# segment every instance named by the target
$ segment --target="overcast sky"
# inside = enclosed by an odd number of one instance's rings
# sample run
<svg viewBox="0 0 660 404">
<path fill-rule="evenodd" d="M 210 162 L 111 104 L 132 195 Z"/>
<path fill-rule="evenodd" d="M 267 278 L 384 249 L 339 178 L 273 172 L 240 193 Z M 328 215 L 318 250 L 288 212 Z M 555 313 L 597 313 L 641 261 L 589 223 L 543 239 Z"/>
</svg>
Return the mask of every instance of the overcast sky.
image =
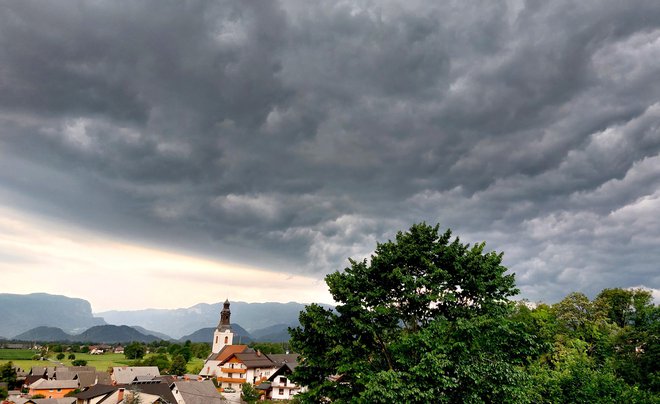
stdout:
<svg viewBox="0 0 660 404">
<path fill-rule="evenodd" d="M 116 1 L 20 1 L 0 1 L 0 292 L 24 293 L 40 291 L 87 298 L 96 310 L 116 308 L 177 307 L 220 300 L 329 302 L 322 276 L 346 266 L 348 257 L 362 259 L 380 242 L 418 222 L 439 223 L 467 242 L 487 241 L 487 249 L 504 252 L 504 264 L 514 273 L 523 298 L 554 302 L 574 290 L 593 296 L 605 287 L 643 287 L 660 289 L 660 1 L 395 1 Z M 109 286 L 90 289 L 89 282 Z"/>
</svg>

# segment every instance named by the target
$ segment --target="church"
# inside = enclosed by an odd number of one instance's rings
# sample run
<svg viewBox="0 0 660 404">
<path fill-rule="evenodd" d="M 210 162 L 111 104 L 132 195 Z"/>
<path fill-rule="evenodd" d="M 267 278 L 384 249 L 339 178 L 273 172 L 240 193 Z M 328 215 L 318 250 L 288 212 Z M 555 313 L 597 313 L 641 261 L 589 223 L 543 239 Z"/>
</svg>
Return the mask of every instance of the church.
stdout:
<svg viewBox="0 0 660 404">
<path fill-rule="evenodd" d="M 238 391 L 242 383 L 250 383 L 263 392 L 266 397 L 273 399 L 289 399 L 299 392 L 300 388 L 294 383 L 288 380 L 288 376 L 297 365 L 297 354 L 274 354 L 268 355 L 251 349 L 246 345 L 234 345 L 230 319 L 231 315 L 229 301 L 225 300 L 218 325 L 214 331 L 212 345 L 212 352 L 205 362 L 199 376 L 203 378 L 214 379 L 222 392 Z"/>
</svg>

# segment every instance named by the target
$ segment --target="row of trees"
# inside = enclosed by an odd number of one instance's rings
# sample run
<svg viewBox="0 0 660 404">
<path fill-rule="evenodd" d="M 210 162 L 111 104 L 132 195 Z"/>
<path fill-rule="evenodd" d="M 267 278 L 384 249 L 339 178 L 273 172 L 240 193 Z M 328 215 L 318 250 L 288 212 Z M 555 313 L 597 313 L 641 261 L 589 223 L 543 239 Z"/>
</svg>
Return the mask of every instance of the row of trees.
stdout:
<svg viewBox="0 0 660 404">
<path fill-rule="evenodd" d="M 192 343 L 189 339 L 183 344 L 174 343 L 167 341 L 156 341 L 147 345 L 139 342 L 134 342 L 128 345 L 124 348 L 125 356 L 130 359 L 139 359 L 145 356 L 146 352 L 148 351 L 159 354 L 166 354 L 174 355 L 179 354 L 183 355 L 187 363 L 192 357 L 204 359 L 211 353 L 211 347 L 209 343 Z"/>
<path fill-rule="evenodd" d="M 570 294 L 558 304 L 532 308 L 509 300 L 518 293 L 513 277 L 502 264 L 502 254 L 485 251 L 485 244 L 467 245 L 437 227 L 422 223 L 412 226 L 409 231 L 398 233 L 394 241 L 378 244 L 370 260 L 350 261 L 350 267 L 325 277 L 329 290 L 338 304 L 333 311 L 311 304 L 300 315 L 300 326 L 290 330 L 292 348 L 304 358 L 291 377 L 309 389 L 298 397 L 306 402 L 337 401 L 426 403 L 430 402 L 465 403 L 658 402 L 660 391 L 658 364 L 660 314 L 647 290 L 605 289 L 593 302 L 581 294 Z"/>
<path fill-rule="evenodd" d="M 186 373 L 187 368 L 187 364 L 193 357 L 205 359 L 211 352 L 211 348 L 209 344 L 205 343 L 192 343 L 189 339 L 183 344 L 172 343 L 165 341 L 161 341 L 157 343 L 153 343 L 148 346 L 139 342 L 134 342 L 127 345 L 124 349 L 125 358 L 138 360 L 135 365 L 142 366 L 157 366 L 161 372 L 176 375 L 182 375 Z M 145 358 L 148 349 L 156 353 Z"/>
</svg>

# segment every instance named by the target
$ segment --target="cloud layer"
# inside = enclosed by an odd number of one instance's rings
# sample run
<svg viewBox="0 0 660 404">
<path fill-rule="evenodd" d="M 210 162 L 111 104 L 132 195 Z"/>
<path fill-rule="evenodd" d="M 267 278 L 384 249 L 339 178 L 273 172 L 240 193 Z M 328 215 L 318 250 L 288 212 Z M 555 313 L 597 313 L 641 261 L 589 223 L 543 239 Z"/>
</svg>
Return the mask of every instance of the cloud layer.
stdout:
<svg viewBox="0 0 660 404">
<path fill-rule="evenodd" d="M 206 255 L 283 272 L 318 276 L 346 266 L 346 257 L 364 257 L 380 242 L 417 221 L 439 222 L 470 242 L 486 240 L 488 247 L 502 252 L 525 297 L 552 301 L 575 289 L 592 294 L 605 287 L 645 286 L 660 289 L 660 63 L 660 2 L 650 1 L 460 2 L 268 1 L 27 1 L 0 5 L 0 196 L 6 206 L 61 220 L 138 243 Z"/>
</svg>

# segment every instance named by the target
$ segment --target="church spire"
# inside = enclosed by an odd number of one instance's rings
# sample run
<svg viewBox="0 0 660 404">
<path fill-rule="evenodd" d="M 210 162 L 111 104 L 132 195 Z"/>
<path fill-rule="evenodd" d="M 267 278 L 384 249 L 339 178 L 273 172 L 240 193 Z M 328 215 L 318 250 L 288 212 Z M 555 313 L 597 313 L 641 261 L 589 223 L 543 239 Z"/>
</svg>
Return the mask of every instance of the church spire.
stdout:
<svg viewBox="0 0 660 404">
<path fill-rule="evenodd" d="M 212 342 L 212 353 L 219 353 L 225 346 L 233 344 L 233 333 L 231 329 L 231 325 L 230 318 L 231 314 L 230 309 L 230 303 L 227 298 L 223 304 L 223 308 L 220 315 L 220 320 L 216 329 L 214 332 L 214 338 Z"/>
<path fill-rule="evenodd" d="M 223 306 L 221 313 L 220 321 L 217 328 L 222 331 L 223 330 L 229 330 L 231 329 L 230 320 L 231 311 L 230 310 L 230 302 L 226 299 Z"/>
</svg>

